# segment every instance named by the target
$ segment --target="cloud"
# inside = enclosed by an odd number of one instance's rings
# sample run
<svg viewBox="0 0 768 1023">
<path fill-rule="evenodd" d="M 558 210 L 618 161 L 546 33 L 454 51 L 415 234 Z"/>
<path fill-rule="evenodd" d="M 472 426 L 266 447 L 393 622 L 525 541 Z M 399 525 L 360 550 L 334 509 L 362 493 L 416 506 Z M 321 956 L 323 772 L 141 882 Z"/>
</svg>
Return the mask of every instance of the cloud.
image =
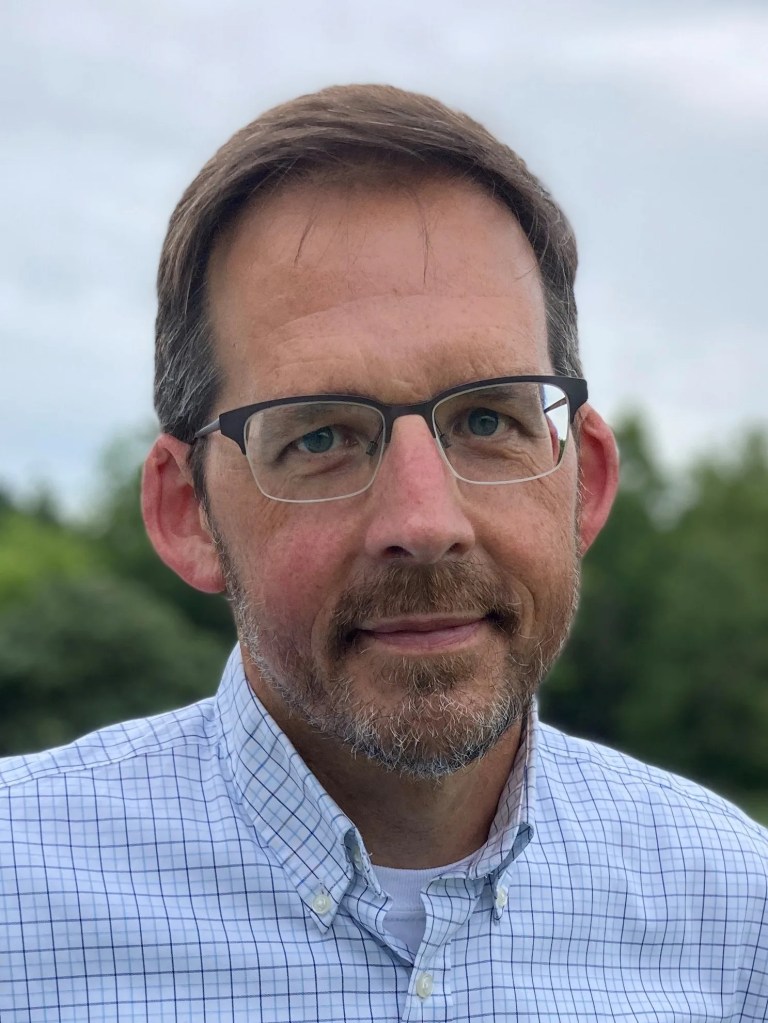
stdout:
<svg viewBox="0 0 768 1023">
<path fill-rule="evenodd" d="M 94 0 L 24 0 L 11 4 L 0 37 L 0 129 L 3 139 L 0 278 L 4 354 L 0 429 L 7 442 L 0 463 L 0 478 L 21 489 L 37 476 L 51 479 L 73 508 L 82 496 L 97 449 L 114 433 L 151 418 L 153 276 L 168 215 L 187 182 L 228 134 L 269 104 L 332 81 L 385 80 L 426 91 L 466 109 L 520 150 L 554 190 L 574 220 L 581 245 L 580 303 L 590 384 L 602 407 L 649 402 L 663 437 L 704 436 L 719 416 L 765 416 L 752 380 L 765 379 L 762 240 L 768 229 L 763 189 L 768 88 L 768 6 L 718 0 L 582 0 L 545 0 L 527 5 L 501 0 L 441 0 L 373 2 L 298 0 L 294 8 L 236 0 L 115 0 L 107 5 Z M 690 362 L 720 413 L 700 415 L 703 403 L 682 406 L 678 383 L 690 379 Z M 704 338 L 686 357 L 674 358 L 681 337 Z M 722 388 L 723 365 L 728 365 L 729 389 Z"/>
<path fill-rule="evenodd" d="M 652 22 L 631 22 L 618 26 L 572 33 L 556 42 L 549 54 L 556 53 L 569 70 L 591 77 L 615 76 L 636 80 L 688 105 L 740 120 L 768 121 L 768 11 L 761 9 L 722 11 L 680 21 L 657 19 Z"/>
</svg>

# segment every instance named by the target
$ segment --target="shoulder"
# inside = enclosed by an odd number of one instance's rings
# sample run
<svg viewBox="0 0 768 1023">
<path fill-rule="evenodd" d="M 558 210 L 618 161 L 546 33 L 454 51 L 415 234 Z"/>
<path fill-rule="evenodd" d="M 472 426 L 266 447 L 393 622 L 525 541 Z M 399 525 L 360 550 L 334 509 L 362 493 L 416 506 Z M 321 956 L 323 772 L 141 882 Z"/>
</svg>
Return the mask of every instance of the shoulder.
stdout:
<svg viewBox="0 0 768 1023">
<path fill-rule="evenodd" d="M 733 804 L 697 783 L 643 762 L 603 745 L 570 736 L 550 726 L 541 724 L 539 746 L 540 798 L 551 800 L 551 808 L 559 819 L 571 817 L 584 825 L 597 824 L 603 832 L 619 835 L 624 848 L 652 846 L 656 850 L 678 856 L 706 854 L 705 858 L 714 864 L 738 864 L 768 879 L 768 831 L 752 820 Z"/>
<path fill-rule="evenodd" d="M 107 775 L 117 772 L 124 776 L 145 770 L 147 761 L 182 756 L 185 751 L 199 757 L 216 746 L 217 736 L 213 699 L 209 698 L 184 708 L 155 716 L 116 724 L 93 732 L 67 745 L 37 753 L 0 759 L 0 797 L 21 794 L 30 788 L 38 789 L 57 782 L 75 785 L 86 776 Z"/>
<path fill-rule="evenodd" d="M 33 888 L 43 890 L 57 883 L 51 872 L 58 873 L 67 862 L 70 870 L 89 872 L 95 858 L 109 857 L 111 862 L 138 856 L 161 842 L 171 842 L 180 835 L 197 831 L 204 816 L 206 798 L 216 798 L 219 786 L 217 727 L 211 699 L 173 712 L 111 726 L 85 736 L 68 745 L 37 754 L 0 760 L 0 874 L 12 888 L 21 872 Z"/>
</svg>

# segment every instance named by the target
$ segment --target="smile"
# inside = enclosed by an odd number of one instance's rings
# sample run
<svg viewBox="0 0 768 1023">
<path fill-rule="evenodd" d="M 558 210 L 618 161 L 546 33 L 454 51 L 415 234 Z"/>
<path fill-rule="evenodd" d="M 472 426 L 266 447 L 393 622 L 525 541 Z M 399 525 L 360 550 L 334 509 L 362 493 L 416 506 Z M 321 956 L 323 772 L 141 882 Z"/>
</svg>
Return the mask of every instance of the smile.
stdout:
<svg viewBox="0 0 768 1023">
<path fill-rule="evenodd" d="M 360 638 L 397 651 L 401 653 L 425 653 L 450 650 L 469 644 L 475 639 L 487 623 L 485 618 L 416 617 L 377 623 L 359 629 Z"/>
</svg>

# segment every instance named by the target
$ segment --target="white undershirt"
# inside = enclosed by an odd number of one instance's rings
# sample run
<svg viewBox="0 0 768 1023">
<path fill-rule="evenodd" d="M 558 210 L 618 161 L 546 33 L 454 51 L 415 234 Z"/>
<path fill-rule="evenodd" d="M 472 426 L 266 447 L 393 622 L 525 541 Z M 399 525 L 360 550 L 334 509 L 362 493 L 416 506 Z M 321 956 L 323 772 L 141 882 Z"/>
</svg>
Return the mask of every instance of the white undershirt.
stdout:
<svg viewBox="0 0 768 1023">
<path fill-rule="evenodd" d="M 473 853 L 461 860 L 454 863 L 438 867 L 415 870 L 375 866 L 374 870 L 383 890 L 392 898 L 392 904 L 386 915 L 385 926 L 388 932 L 402 941 L 412 953 L 416 953 L 423 937 L 426 924 L 426 912 L 420 894 L 432 880 L 446 873 L 451 873 L 466 867 L 475 854 Z"/>
</svg>

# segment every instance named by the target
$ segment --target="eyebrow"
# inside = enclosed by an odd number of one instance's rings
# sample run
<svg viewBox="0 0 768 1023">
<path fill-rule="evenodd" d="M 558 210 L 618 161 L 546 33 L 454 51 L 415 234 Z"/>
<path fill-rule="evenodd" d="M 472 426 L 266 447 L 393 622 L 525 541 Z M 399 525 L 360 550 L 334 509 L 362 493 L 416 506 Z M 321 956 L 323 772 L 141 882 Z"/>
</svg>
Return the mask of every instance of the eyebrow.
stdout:
<svg viewBox="0 0 768 1023">
<path fill-rule="evenodd" d="M 311 397 L 316 400 L 302 402 L 288 403 L 284 406 L 277 406 L 267 410 L 267 412 L 284 412 L 290 408 L 290 420 L 296 427 L 301 428 L 306 425 L 314 425 L 323 420 L 323 406 L 340 406 L 355 403 L 352 401 L 348 402 L 336 398 L 328 400 L 321 395 Z M 263 437 L 268 440 L 275 435 L 279 428 L 277 424 L 281 418 L 277 416 L 267 416 L 262 422 L 261 432 Z M 350 394 L 349 398 L 364 397 Z M 361 405 L 358 407 L 369 409 L 367 405 Z"/>
<path fill-rule="evenodd" d="M 420 401 L 403 403 L 397 402 L 385 402 L 379 394 L 374 394 L 365 387 L 354 389 L 346 385 L 330 385 L 309 394 L 292 395 L 293 398 L 312 398 L 319 402 L 324 400 L 324 395 L 332 395 L 336 398 L 353 400 L 357 398 L 366 399 L 375 403 L 389 405 L 397 407 L 403 404 L 420 404 L 424 401 L 429 401 L 454 387 L 466 386 L 470 388 L 475 384 L 473 380 L 461 380 L 447 383 L 431 393 L 428 397 Z M 548 375 L 539 369 L 523 367 L 505 375 L 509 376 L 537 376 Z M 267 398 L 261 399 L 262 401 L 281 400 L 279 395 L 273 399 Z M 494 394 L 496 389 L 488 389 L 487 393 Z"/>
<path fill-rule="evenodd" d="M 316 391 L 314 396 L 316 395 L 318 400 L 322 400 L 323 395 L 330 394 L 351 399 L 358 398 L 365 398 L 372 401 L 380 401 L 381 399 L 376 395 L 364 388 L 360 389 L 353 389 L 347 386 L 342 386 L 338 387 L 329 387 Z"/>
</svg>

